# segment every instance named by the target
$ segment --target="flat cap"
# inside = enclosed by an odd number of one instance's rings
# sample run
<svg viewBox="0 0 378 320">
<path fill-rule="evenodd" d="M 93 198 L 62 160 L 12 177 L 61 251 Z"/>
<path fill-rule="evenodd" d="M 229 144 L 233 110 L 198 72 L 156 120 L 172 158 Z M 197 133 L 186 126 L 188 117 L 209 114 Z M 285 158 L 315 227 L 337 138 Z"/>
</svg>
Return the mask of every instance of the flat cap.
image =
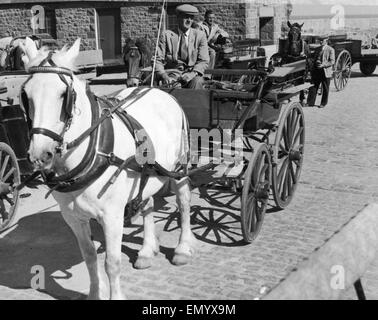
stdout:
<svg viewBox="0 0 378 320">
<path fill-rule="evenodd" d="M 198 15 L 199 13 L 198 9 L 196 7 L 189 4 L 184 4 L 176 7 L 176 13 L 180 13 L 192 15 Z"/>
</svg>

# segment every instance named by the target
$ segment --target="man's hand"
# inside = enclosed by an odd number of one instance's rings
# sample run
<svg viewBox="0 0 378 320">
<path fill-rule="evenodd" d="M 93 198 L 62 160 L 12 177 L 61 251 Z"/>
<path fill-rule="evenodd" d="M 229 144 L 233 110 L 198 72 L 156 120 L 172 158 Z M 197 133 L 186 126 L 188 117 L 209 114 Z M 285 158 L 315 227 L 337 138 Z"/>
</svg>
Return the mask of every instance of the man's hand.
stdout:
<svg viewBox="0 0 378 320">
<path fill-rule="evenodd" d="M 182 74 L 181 79 L 182 82 L 186 83 L 190 82 L 193 78 L 197 76 L 197 73 L 195 72 L 189 72 Z"/>
<path fill-rule="evenodd" d="M 169 74 L 164 73 L 162 76 L 162 80 L 163 84 L 167 85 L 173 82 L 174 80 L 167 75 Z"/>
<path fill-rule="evenodd" d="M 316 64 L 317 68 L 321 69 L 325 67 L 321 62 L 317 62 Z"/>
</svg>

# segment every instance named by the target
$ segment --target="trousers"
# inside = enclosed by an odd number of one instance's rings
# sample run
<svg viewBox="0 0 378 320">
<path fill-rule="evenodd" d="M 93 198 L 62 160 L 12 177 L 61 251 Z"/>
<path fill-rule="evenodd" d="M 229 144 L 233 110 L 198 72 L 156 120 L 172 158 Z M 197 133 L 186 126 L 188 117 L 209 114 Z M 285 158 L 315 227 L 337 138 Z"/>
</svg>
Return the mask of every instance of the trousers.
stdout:
<svg viewBox="0 0 378 320">
<path fill-rule="evenodd" d="M 322 92 L 321 105 L 325 106 L 328 102 L 329 92 L 330 83 L 331 79 L 326 77 L 323 69 L 314 69 L 311 76 L 312 80 L 312 82 L 314 86 L 309 89 L 309 92 L 307 100 L 307 104 L 311 106 L 315 105 L 318 89 L 319 91 L 320 83 L 322 86 Z"/>
</svg>

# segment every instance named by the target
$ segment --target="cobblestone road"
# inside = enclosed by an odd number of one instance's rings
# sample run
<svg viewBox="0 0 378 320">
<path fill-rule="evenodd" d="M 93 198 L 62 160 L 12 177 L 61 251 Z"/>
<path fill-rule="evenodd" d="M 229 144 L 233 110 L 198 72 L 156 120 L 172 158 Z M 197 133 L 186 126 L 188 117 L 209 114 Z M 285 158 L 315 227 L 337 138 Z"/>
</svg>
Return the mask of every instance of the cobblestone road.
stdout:
<svg viewBox="0 0 378 320">
<path fill-rule="evenodd" d="M 297 264 L 367 203 L 378 201 L 378 72 L 370 77 L 363 77 L 356 69 L 345 91 L 337 93 L 332 89 L 329 105 L 325 109 L 305 108 L 306 132 L 305 158 L 300 183 L 293 201 L 285 211 L 268 210 L 260 236 L 251 245 L 243 245 L 240 224 L 239 204 L 230 193 L 221 193 L 216 190 L 195 190 L 193 197 L 192 227 L 198 238 L 197 255 L 190 265 L 179 267 L 173 266 L 170 261 L 177 239 L 177 215 L 167 215 L 177 210 L 173 198 L 167 198 L 162 210 L 156 218 L 158 234 L 161 246 L 152 268 L 142 271 L 133 269 L 132 265 L 142 241 L 140 219 L 125 229 L 123 246 L 122 279 L 123 289 L 128 299 L 252 299 L 259 296 L 259 291 L 262 286 L 272 287 Z M 70 299 L 81 298 L 89 283 L 87 273 L 74 239 L 51 199 L 47 201 L 43 200 L 44 191 L 31 190 L 32 196 L 23 200 L 19 213 L 21 217 L 17 226 L 0 237 L 0 299 Z M 378 261 L 371 266 L 362 281 L 368 299 L 378 299 Z M 44 266 L 46 274 L 46 292 L 38 292 L 30 289 L 31 269 L 34 265 Z M 104 256 L 101 233 L 98 227 L 94 224 L 94 237 L 99 247 L 99 257 L 102 263 Z M 355 294 L 351 289 L 343 297 L 355 300 Z"/>
</svg>

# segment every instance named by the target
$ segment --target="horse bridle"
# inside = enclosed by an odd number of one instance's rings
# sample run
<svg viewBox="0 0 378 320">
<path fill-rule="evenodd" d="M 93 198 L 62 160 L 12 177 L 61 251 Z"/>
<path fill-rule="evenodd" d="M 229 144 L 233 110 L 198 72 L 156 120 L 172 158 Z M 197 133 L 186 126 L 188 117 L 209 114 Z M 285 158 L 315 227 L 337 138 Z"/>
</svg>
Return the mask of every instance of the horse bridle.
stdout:
<svg viewBox="0 0 378 320">
<path fill-rule="evenodd" d="M 48 129 L 44 128 L 32 128 L 30 132 L 30 137 L 34 134 L 41 134 L 47 136 L 57 142 L 61 145 L 63 144 L 63 135 L 68 129 L 71 123 L 72 117 L 72 112 L 76 99 L 76 93 L 73 87 L 73 73 L 69 68 L 59 67 L 53 62 L 52 57 L 53 52 L 49 52 L 48 56 L 36 67 L 31 67 L 28 71 L 31 75 L 23 85 L 21 89 L 21 98 L 26 112 L 29 117 L 29 109 L 28 98 L 26 93 L 24 89 L 27 82 L 31 79 L 33 74 L 40 73 L 50 73 L 57 74 L 62 82 L 66 85 L 67 88 L 64 95 L 64 98 L 61 110 L 60 120 L 65 123 L 62 133 L 59 134 Z M 71 79 L 70 84 L 64 76 L 67 76 Z M 49 63 L 51 66 L 44 66 L 45 63 Z"/>
</svg>

